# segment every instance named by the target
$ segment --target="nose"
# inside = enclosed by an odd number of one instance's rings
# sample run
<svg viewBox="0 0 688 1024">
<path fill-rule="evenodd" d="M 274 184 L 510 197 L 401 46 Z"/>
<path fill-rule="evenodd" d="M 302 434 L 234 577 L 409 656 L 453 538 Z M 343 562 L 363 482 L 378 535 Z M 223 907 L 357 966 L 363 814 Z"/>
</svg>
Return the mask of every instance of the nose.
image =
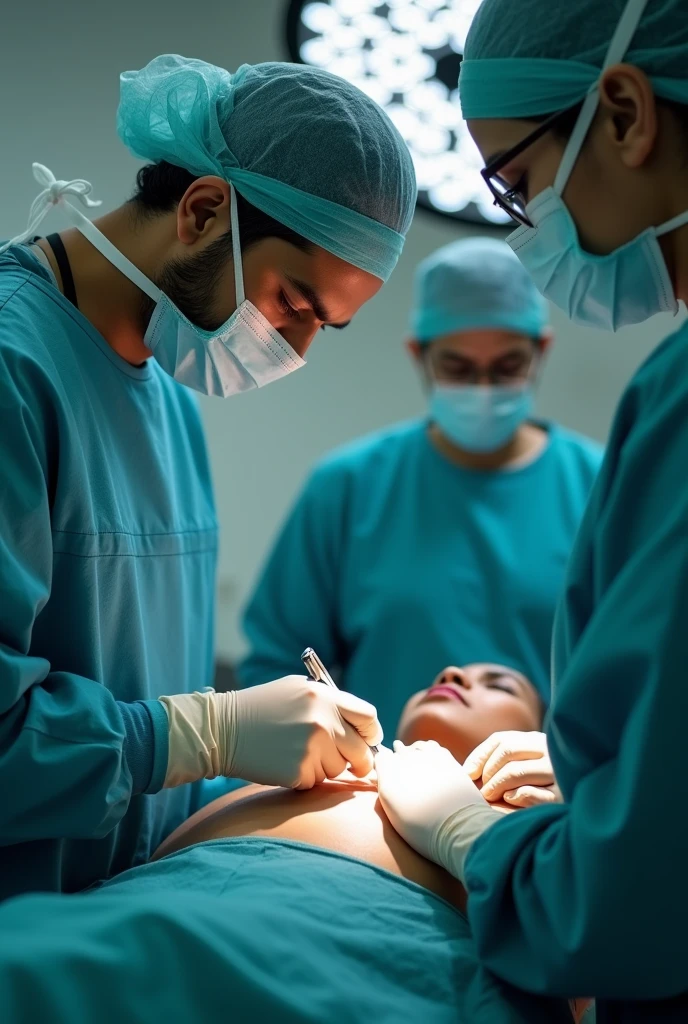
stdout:
<svg viewBox="0 0 688 1024">
<path fill-rule="evenodd" d="M 446 684 L 452 683 L 461 687 L 467 690 L 471 689 L 471 682 L 468 676 L 463 669 L 453 666 L 446 668 L 442 674 L 441 681 Z"/>
<path fill-rule="evenodd" d="M 315 338 L 319 329 L 318 325 L 305 324 L 296 326 L 291 324 L 281 330 L 282 335 L 295 352 L 303 359 L 308 349 Z"/>
</svg>

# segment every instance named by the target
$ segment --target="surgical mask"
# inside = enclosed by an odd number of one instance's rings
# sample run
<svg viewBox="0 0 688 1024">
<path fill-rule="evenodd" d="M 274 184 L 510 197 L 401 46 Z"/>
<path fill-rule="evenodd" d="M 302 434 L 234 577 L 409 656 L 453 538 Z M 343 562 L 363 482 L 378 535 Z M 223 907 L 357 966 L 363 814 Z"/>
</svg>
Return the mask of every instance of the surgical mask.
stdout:
<svg viewBox="0 0 688 1024">
<path fill-rule="evenodd" d="M 562 195 L 595 113 L 599 100 L 599 87 L 597 83 L 584 101 L 578 118 L 563 155 L 553 186 L 544 190 L 527 205 L 526 211 L 533 225 L 520 227 L 506 239 L 530 274 L 541 293 L 566 313 L 572 321 L 582 325 L 614 331 L 625 326 L 642 322 L 660 312 L 678 313 L 678 304 L 658 239 L 688 222 L 688 210 L 659 226 L 649 228 L 626 244 L 604 256 L 592 255 L 581 248 L 574 222 L 563 200 Z M 608 67 L 620 61 L 627 50 L 646 4 L 628 4 L 612 38 L 600 77 Z"/>
<path fill-rule="evenodd" d="M 304 361 L 251 302 L 245 298 L 236 195 L 231 185 L 231 221 L 236 298 L 237 308 L 224 324 L 215 331 L 204 330 L 192 324 L 165 294 L 132 263 L 79 211 L 63 198 L 71 194 L 90 206 L 99 205 L 87 198 L 91 190 L 90 183 L 81 181 L 58 182 L 47 168 L 34 163 L 34 176 L 46 187 L 33 204 L 27 231 L 7 245 L 29 238 L 51 206 L 60 203 L 72 224 L 89 240 L 94 247 L 156 303 L 143 341 L 164 370 L 177 381 L 205 395 L 226 397 L 270 383 L 305 365 Z"/>
<path fill-rule="evenodd" d="M 437 383 L 433 386 L 429 408 L 430 418 L 447 438 L 465 451 L 477 453 L 487 453 L 495 451 L 507 444 L 520 426 L 532 413 L 534 399 L 532 385 L 528 382 L 516 385 L 453 385 Z"/>
</svg>

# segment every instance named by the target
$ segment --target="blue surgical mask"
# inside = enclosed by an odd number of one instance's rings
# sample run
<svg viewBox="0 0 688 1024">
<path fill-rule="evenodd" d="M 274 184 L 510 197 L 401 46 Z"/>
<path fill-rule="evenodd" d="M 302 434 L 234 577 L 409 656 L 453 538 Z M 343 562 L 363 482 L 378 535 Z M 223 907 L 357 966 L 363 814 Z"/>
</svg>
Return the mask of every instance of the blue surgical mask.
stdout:
<svg viewBox="0 0 688 1024">
<path fill-rule="evenodd" d="M 660 312 L 678 312 L 678 304 L 657 237 L 688 222 L 688 211 L 657 228 L 649 228 L 625 245 L 604 256 L 590 254 L 581 248 L 573 220 L 554 184 L 536 197 L 525 209 L 535 227 L 523 226 L 509 236 L 507 240 L 533 279 L 536 286 L 543 295 L 566 313 L 571 320 L 584 326 L 613 331 L 625 326 L 642 322 Z"/>
<path fill-rule="evenodd" d="M 688 222 L 688 210 L 657 227 L 649 228 L 626 244 L 603 256 L 591 254 L 581 248 L 574 222 L 563 200 L 562 195 L 594 116 L 599 100 L 598 85 L 585 99 L 561 160 L 553 186 L 538 194 L 525 208 L 533 226 L 521 226 L 506 239 L 532 277 L 539 291 L 567 314 L 571 320 L 582 325 L 614 331 L 624 326 L 642 322 L 660 312 L 678 312 L 678 305 L 658 238 Z M 645 6 L 639 2 L 635 18 L 622 18 L 613 36 L 600 75 L 600 79 L 608 67 L 622 60 Z"/>
<path fill-rule="evenodd" d="M 447 438 L 463 450 L 476 453 L 487 453 L 495 451 L 507 444 L 524 421 L 531 415 L 533 407 L 533 389 L 529 381 L 518 385 L 460 385 L 434 384 L 431 395 L 429 409 L 430 418 Z"/>
</svg>

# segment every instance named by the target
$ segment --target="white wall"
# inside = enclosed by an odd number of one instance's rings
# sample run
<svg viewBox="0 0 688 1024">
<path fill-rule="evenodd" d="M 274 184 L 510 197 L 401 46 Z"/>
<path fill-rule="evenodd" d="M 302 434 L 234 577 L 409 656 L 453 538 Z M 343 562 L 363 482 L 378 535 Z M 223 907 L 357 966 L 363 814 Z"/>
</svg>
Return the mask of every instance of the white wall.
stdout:
<svg viewBox="0 0 688 1024">
<path fill-rule="evenodd" d="M 159 52 L 177 52 L 234 68 L 241 63 L 286 59 L 282 24 L 287 0 L 207 0 L 195 6 L 178 0 L 120 0 L 114 5 L 93 5 L 80 0 L 61 5 L 39 0 L 33 4 L 9 5 L 0 36 L 0 182 L 0 238 L 20 231 L 37 188 L 29 170 L 34 159 L 48 165 L 58 177 L 86 177 L 106 210 L 118 204 L 130 193 L 137 165 L 117 139 L 114 129 L 119 71 L 140 67 Z M 237 615 L 269 541 L 314 459 L 334 445 L 423 409 L 422 394 L 402 348 L 413 268 L 427 253 L 467 231 L 421 211 L 417 215 L 400 262 L 390 282 L 344 333 L 324 332 L 310 351 L 306 369 L 262 391 L 228 401 L 204 400 L 203 407 L 214 468 L 222 537 L 218 614 L 218 653 L 232 658 L 243 650 Z M 552 319 L 558 337 L 539 394 L 539 412 L 598 438 L 605 438 L 616 401 L 626 381 L 660 338 L 675 326 L 671 318 L 659 317 L 648 325 L 612 337 L 574 328 L 555 310 Z M 59 230 L 65 223 L 52 213 L 43 230 Z"/>
</svg>

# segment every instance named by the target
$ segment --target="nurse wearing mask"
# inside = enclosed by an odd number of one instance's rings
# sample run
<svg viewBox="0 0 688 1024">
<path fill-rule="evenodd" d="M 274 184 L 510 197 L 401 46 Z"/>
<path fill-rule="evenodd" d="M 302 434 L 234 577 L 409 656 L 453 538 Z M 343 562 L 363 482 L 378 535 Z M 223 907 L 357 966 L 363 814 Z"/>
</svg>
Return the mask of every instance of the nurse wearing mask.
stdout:
<svg viewBox="0 0 688 1024">
<path fill-rule="evenodd" d="M 415 204 L 415 181 L 408 151 L 386 115 L 360 91 L 321 70 L 277 63 L 242 67 L 234 74 L 200 61 L 163 55 L 141 71 L 123 73 L 117 130 L 133 153 L 148 160 L 131 200 L 93 224 L 71 204 L 93 205 L 87 181 L 59 182 L 39 164 L 33 170 L 45 188 L 32 207 L 29 230 L 1 249 L 0 278 L 0 897 L 31 889 L 74 891 L 140 862 L 194 809 L 198 779 L 228 776 L 303 788 L 340 773 L 349 761 L 358 775 L 373 766 L 369 745 L 382 737 L 373 706 L 294 676 L 238 693 L 205 692 L 213 676 L 213 626 L 217 528 L 202 428 L 193 392 L 225 397 L 271 382 L 297 369 L 319 328 L 343 326 L 388 278 L 401 250 Z M 44 213 L 58 202 L 74 228 L 41 240 L 35 234 Z"/>
<path fill-rule="evenodd" d="M 686 950 L 688 827 L 671 799 L 685 773 L 688 571 L 688 329 L 685 325 L 659 347 L 631 381 L 619 406 L 605 459 L 576 543 L 555 628 L 553 696 L 546 738 L 563 800 L 504 819 L 486 805 L 467 773 L 440 748 L 425 744 L 377 760 L 381 799 L 401 835 L 467 884 L 468 915 L 484 964 L 497 975 L 535 993 L 597 996 L 597 1024 L 688 1021 Z M 684 0 L 579 0 L 574 4 L 560 0 L 485 0 L 469 33 L 460 83 L 462 107 L 499 201 L 522 223 L 509 240 L 542 291 L 581 324 L 612 329 L 641 322 L 688 299 L 688 19 Z"/>
<path fill-rule="evenodd" d="M 534 680 L 546 704 L 549 699 L 549 664 L 553 615 L 571 546 L 602 456 L 599 445 L 554 424 L 532 419 L 534 392 L 550 340 L 546 304 L 505 242 L 478 237 L 447 244 L 419 265 L 410 324 L 410 351 L 428 393 L 429 415 L 364 438 L 327 457 L 314 470 L 280 534 L 243 619 L 251 651 L 238 672 L 244 686 L 297 670 L 300 650 L 311 643 L 328 664 L 339 669 L 341 686 L 375 703 L 386 735 L 393 735 L 404 704 L 420 683 L 457 658 L 507 663 Z"/>
</svg>

